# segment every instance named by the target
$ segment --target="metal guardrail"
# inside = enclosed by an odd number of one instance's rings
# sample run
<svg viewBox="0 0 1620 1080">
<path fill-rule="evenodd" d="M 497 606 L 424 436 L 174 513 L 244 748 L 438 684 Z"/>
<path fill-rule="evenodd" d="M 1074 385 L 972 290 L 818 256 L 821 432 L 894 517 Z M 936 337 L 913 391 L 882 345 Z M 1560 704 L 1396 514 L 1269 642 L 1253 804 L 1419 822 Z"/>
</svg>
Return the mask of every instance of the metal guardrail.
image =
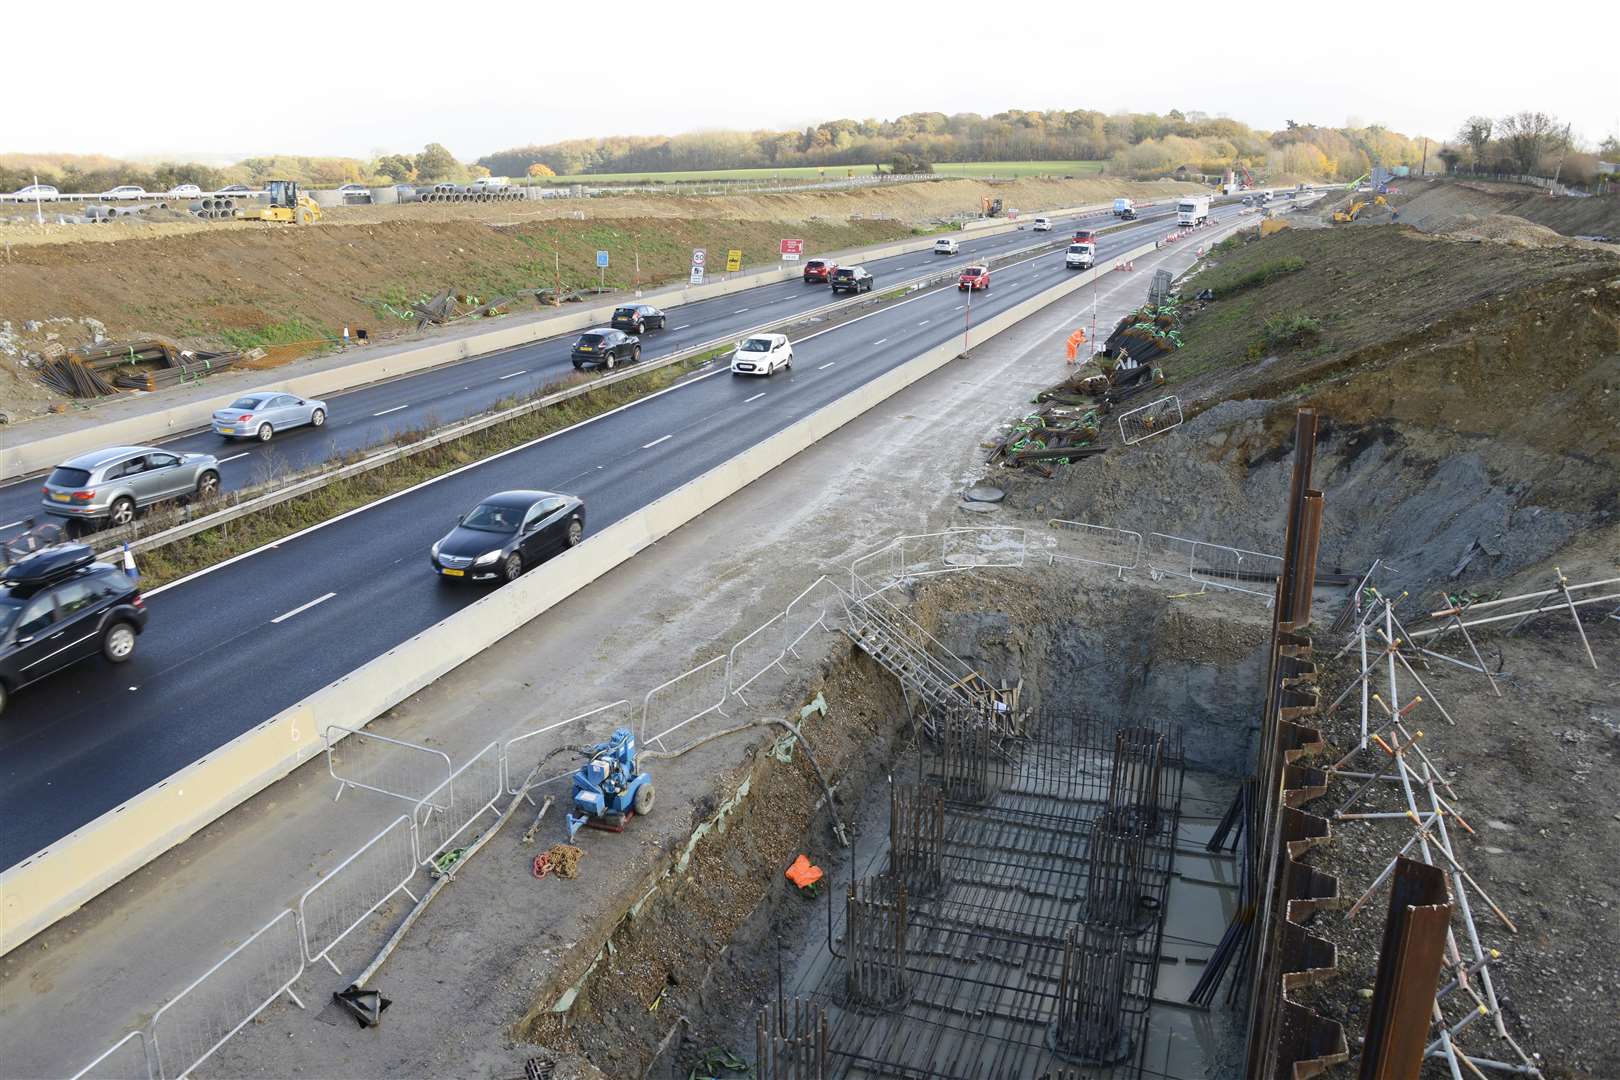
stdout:
<svg viewBox="0 0 1620 1080">
<path fill-rule="evenodd" d="M 398 818 L 301 895 L 297 910 L 306 963 L 325 960 L 335 972 L 342 973 L 330 956 L 331 950 L 400 891 L 417 901 L 409 886 L 418 869 L 418 837 L 411 814 Z"/>
<path fill-rule="evenodd" d="M 414 743 L 334 724 L 323 731 L 329 774 L 340 783 L 334 801 L 349 787 L 369 790 L 414 804 L 443 784 L 453 771 L 451 760 L 445 752 Z M 345 748 L 366 767 L 365 779 L 339 773 L 335 745 L 347 737 Z M 380 748 L 368 754 L 357 749 L 363 743 L 374 743 Z M 381 749 L 385 747 L 398 747 L 398 752 Z M 344 732 L 338 739 L 333 738 L 333 732 Z"/>
</svg>

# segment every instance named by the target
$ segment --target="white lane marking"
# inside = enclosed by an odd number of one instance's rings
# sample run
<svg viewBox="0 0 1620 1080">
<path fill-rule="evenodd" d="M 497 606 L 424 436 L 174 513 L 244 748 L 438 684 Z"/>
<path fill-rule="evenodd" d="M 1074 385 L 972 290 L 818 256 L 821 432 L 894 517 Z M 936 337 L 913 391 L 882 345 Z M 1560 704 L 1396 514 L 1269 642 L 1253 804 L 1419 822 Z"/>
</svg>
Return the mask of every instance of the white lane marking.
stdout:
<svg viewBox="0 0 1620 1080">
<path fill-rule="evenodd" d="M 226 463 L 245 457 L 249 456 L 249 452 L 245 451 L 219 460 L 220 465 Z"/>
<path fill-rule="evenodd" d="M 919 327 L 928 325 L 932 320 L 930 319 L 925 319 L 917 324 Z"/>
<path fill-rule="evenodd" d="M 335 592 L 329 592 L 321 596 L 272 619 L 272 624 L 278 624 L 314 607 L 335 596 Z"/>
<path fill-rule="evenodd" d="M 690 324 L 684 324 L 671 328 L 673 332 L 684 329 L 689 328 Z"/>
<path fill-rule="evenodd" d="M 1007 281 L 1003 283 L 1003 287 L 1011 287 L 1017 283 L 1013 281 Z"/>
<path fill-rule="evenodd" d="M 674 436 L 671 433 L 642 446 L 642 449 L 649 449 L 656 446 L 665 441 L 666 441 Z"/>
<path fill-rule="evenodd" d="M 0 529 L 8 529 L 23 524 L 21 520 L 0 525 Z"/>
<path fill-rule="evenodd" d="M 957 305 L 953 310 L 959 311 L 964 310 L 965 305 Z"/>
<path fill-rule="evenodd" d="M 824 370 L 834 366 L 836 362 L 830 362 L 820 366 L 815 370 Z"/>
<path fill-rule="evenodd" d="M 372 414 L 375 418 L 380 416 L 403 410 L 410 406 L 407 404 L 398 406 Z"/>
<path fill-rule="evenodd" d="M 522 369 L 499 377 L 499 381 L 500 381 L 514 377 L 527 373 L 527 369 Z"/>
<path fill-rule="evenodd" d="M 744 403 L 750 403 L 766 396 L 766 392 L 762 392 L 745 399 Z"/>
<path fill-rule="evenodd" d="M 745 313 L 751 309 L 745 308 L 743 309 L 739 309 L 732 314 L 740 314 Z"/>
<path fill-rule="evenodd" d="M 884 344 L 888 339 L 884 338 L 876 341 L 871 344 L 874 347 Z"/>
</svg>

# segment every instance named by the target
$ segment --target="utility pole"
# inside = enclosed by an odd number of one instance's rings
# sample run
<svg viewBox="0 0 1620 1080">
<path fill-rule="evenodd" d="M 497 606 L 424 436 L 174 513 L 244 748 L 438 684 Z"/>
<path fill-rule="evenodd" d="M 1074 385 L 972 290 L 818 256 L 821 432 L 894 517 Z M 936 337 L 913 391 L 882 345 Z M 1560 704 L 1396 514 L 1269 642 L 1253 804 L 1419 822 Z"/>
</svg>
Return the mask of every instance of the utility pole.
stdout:
<svg viewBox="0 0 1620 1080">
<path fill-rule="evenodd" d="M 43 220 L 41 194 L 37 172 L 33 177 L 36 202 L 36 224 L 43 225 Z"/>
<path fill-rule="evenodd" d="M 1420 177 L 1426 177 L 1426 164 L 1427 160 L 1429 139 L 1426 135 L 1424 138 L 1423 155 L 1420 164 Z"/>
</svg>

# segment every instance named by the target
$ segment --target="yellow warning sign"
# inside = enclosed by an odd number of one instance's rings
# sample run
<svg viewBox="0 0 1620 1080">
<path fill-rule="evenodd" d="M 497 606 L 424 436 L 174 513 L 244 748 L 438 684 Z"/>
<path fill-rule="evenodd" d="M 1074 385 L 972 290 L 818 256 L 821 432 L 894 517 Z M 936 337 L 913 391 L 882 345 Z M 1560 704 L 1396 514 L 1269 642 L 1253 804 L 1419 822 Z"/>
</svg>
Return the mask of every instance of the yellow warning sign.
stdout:
<svg viewBox="0 0 1620 1080">
<path fill-rule="evenodd" d="M 730 249 L 727 253 L 727 259 L 726 268 L 727 272 L 736 272 L 740 270 L 743 252 L 739 249 Z"/>
</svg>

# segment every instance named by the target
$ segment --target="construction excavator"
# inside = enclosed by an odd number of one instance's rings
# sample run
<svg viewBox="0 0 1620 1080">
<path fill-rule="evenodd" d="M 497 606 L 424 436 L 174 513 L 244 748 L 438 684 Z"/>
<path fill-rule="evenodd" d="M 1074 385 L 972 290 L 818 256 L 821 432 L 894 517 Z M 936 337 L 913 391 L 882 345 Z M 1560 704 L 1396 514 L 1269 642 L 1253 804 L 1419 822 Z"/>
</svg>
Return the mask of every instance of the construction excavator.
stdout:
<svg viewBox="0 0 1620 1080">
<path fill-rule="evenodd" d="M 266 185 L 268 196 L 268 206 L 253 206 L 237 210 L 238 219 L 257 220 L 305 225 L 318 222 L 322 216 L 320 207 L 306 194 L 300 191 L 298 182 L 289 180 L 269 180 Z"/>
<path fill-rule="evenodd" d="M 1370 206 L 1379 206 L 1390 208 L 1386 198 L 1382 195 L 1378 195 L 1371 201 L 1359 199 L 1354 201 L 1348 210 L 1334 210 L 1332 217 L 1334 223 L 1347 223 L 1354 222 L 1360 214 Z"/>
</svg>

